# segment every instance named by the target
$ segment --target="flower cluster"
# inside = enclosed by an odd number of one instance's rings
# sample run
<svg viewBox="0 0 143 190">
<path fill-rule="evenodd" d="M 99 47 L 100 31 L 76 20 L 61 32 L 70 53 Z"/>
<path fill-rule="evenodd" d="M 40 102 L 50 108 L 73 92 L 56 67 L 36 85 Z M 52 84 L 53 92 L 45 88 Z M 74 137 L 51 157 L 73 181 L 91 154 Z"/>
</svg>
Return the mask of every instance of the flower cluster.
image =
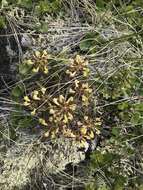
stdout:
<svg viewBox="0 0 143 190">
<path fill-rule="evenodd" d="M 82 104 L 82 106 L 89 106 L 92 95 L 92 91 L 93 91 L 91 87 L 90 87 L 88 82 L 84 82 L 84 83 L 78 80 L 75 80 L 73 84 L 73 87 L 69 89 L 69 93 L 72 94 L 76 94 L 78 95 L 78 99 L 79 97 Z"/>
<path fill-rule="evenodd" d="M 40 90 L 35 90 L 28 96 L 29 95 L 24 96 L 23 101 L 24 99 L 23 104 L 23 105 L 29 109 L 30 111 L 31 109 L 31 115 L 34 116 L 35 116 L 37 111 L 38 111 L 38 108 L 40 104 L 44 99 L 45 101 L 45 98 L 46 88 L 42 87 L 41 86 Z"/>
<path fill-rule="evenodd" d="M 48 60 L 50 57 L 50 56 L 47 52 L 46 50 L 45 50 L 41 52 L 39 51 L 35 51 L 31 59 L 26 60 L 26 62 L 28 65 L 32 65 L 32 72 L 36 73 L 40 72 L 46 74 L 48 74 Z"/>
<path fill-rule="evenodd" d="M 100 132 L 97 127 L 98 125 L 102 125 L 101 124 L 100 118 L 96 118 L 95 120 L 91 118 L 88 116 L 84 116 L 84 118 L 82 122 L 80 121 L 77 122 L 77 126 L 79 127 L 80 131 L 80 135 L 81 135 L 83 139 L 85 139 L 89 140 L 94 138 L 96 132 L 96 134 L 97 134 L 101 133 Z"/>
<path fill-rule="evenodd" d="M 70 63 L 69 68 L 66 72 L 66 74 L 67 74 L 72 78 L 78 75 L 83 75 L 84 77 L 88 77 L 90 72 L 90 69 L 88 67 L 88 61 L 83 59 L 81 56 L 78 55 L 74 58 L 76 59 L 70 59 Z"/>
<path fill-rule="evenodd" d="M 97 134 L 99 134 L 99 130 L 97 128 L 97 122 L 90 112 L 93 101 L 93 90 L 92 86 L 88 81 L 89 70 L 88 65 L 88 61 L 84 59 L 78 55 L 73 59 L 71 59 L 70 64 L 66 67 L 64 66 L 62 70 L 64 78 L 60 79 L 58 85 L 53 85 L 53 78 L 48 76 L 48 81 L 45 86 L 38 80 L 38 86 L 40 83 L 40 88 L 35 89 L 23 98 L 23 104 L 27 110 L 29 110 L 32 116 L 38 121 L 38 125 L 43 126 L 44 131 L 44 136 L 52 138 L 62 136 L 70 138 L 74 138 L 80 142 L 84 145 L 88 141 L 94 139 Z M 32 59 L 27 61 L 29 64 L 33 65 L 33 71 L 40 71 L 51 76 L 52 66 L 49 73 L 47 66 L 49 56 L 46 51 L 42 52 L 35 52 Z M 47 78 L 43 76 L 42 80 Z M 64 90 L 58 90 L 62 88 Z M 54 70 L 55 73 L 55 67 Z"/>
<path fill-rule="evenodd" d="M 64 136 L 70 138 L 76 138 L 79 143 L 80 141 L 80 145 L 84 147 L 85 146 L 87 141 L 93 140 L 95 137 L 95 136 L 100 134 L 100 130 L 98 129 L 101 125 L 101 121 L 100 118 L 96 118 L 95 120 L 91 118 L 88 116 L 84 116 L 84 117 L 81 121 L 79 120 L 73 122 L 72 125 L 73 123 L 73 128 L 74 130 L 67 128 L 67 127 L 65 124 L 62 129 L 63 131 Z"/>
<path fill-rule="evenodd" d="M 51 122 L 58 123 L 62 123 L 67 124 L 71 121 L 73 120 L 73 116 L 74 112 L 76 109 L 76 104 L 74 103 L 74 99 L 73 97 L 69 97 L 67 100 L 63 95 L 59 95 L 59 97 L 58 98 L 54 98 L 53 100 L 53 104 L 50 104 L 50 109 L 49 113 L 51 114 L 50 118 L 49 118 Z"/>
</svg>

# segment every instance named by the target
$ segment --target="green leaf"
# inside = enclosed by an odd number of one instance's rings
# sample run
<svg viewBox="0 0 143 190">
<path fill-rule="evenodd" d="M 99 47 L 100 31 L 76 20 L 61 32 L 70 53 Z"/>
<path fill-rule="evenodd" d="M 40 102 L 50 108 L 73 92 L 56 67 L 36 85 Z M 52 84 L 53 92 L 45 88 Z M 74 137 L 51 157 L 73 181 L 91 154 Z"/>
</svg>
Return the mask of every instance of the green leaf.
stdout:
<svg viewBox="0 0 143 190">
<path fill-rule="evenodd" d="M 140 103 L 134 105 L 134 107 L 136 111 L 140 111 L 143 112 L 143 103 L 140 102 Z"/>
<path fill-rule="evenodd" d="M 129 107 L 129 103 L 128 102 L 124 102 L 118 105 L 118 107 L 119 110 L 124 110 L 128 108 Z"/>
<path fill-rule="evenodd" d="M 116 178 L 115 182 L 114 183 L 114 189 L 117 190 L 123 190 L 124 188 L 124 183 L 126 182 L 126 178 L 123 176 L 118 175 Z"/>
<path fill-rule="evenodd" d="M 96 0 L 96 6 L 99 8 L 104 8 L 105 7 L 105 3 L 104 0 Z"/>
<path fill-rule="evenodd" d="M 113 127 L 112 130 L 112 134 L 116 136 L 117 138 L 120 134 L 120 128 Z"/>
<path fill-rule="evenodd" d="M 5 18 L 2 16 L 0 16 L 0 29 L 4 28 L 6 25 Z"/>
<path fill-rule="evenodd" d="M 102 185 L 97 189 L 100 190 L 109 190 L 109 189 L 106 184 Z"/>
<path fill-rule="evenodd" d="M 94 32 L 89 32 L 91 33 L 87 33 L 84 38 L 80 43 L 79 46 L 81 51 L 87 51 L 91 49 L 91 48 L 95 48 L 96 40 L 97 37 L 98 39 L 98 34 Z"/>
<path fill-rule="evenodd" d="M 41 23 L 41 26 L 39 27 L 39 31 L 43 33 L 46 33 L 48 30 L 48 23 L 43 23 L 45 22 Z"/>
<path fill-rule="evenodd" d="M 50 4 L 44 1 L 40 1 L 40 2 L 37 7 L 37 10 L 39 14 L 43 14 L 47 12 L 49 12 L 50 14 L 51 10 Z"/>
<path fill-rule="evenodd" d="M 34 121 L 32 117 L 30 116 L 26 116 L 28 117 L 24 116 L 26 117 L 21 118 L 18 123 L 18 128 L 28 128 L 33 126 L 35 122 Z"/>
<path fill-rule="evenodd" d="M 29 9 L 32 8 L 32 3 L 33 5 L 32 0 L 18 0 L 18 5 L 20 5 L 21 6 Z"/>
<path fill-rule="evenodd" d="M 21 75 L 25 75 L 29 74 L 30 71 L 32 67 L 31 65 L 26 64 L 22 63 L 24 64 L 19 65 L 19 72 Z"/>
<path fill-rule="evenodd" d="M 91 40 L 86 39 L 82 41 L 81 41 L 79 46 L 80 48 L 80 50 L 84 51 L 88 51 L 91 47 L 93 43 L 92 42 Z"/>
<path fill-rule="evenodd" d="M 12 96 L 16 97 L 17 98 L 23 97 L 22 96 L 24 92 L 24 91 L 23 87 L 19 85 L 19 86 L 14 87 L 12 91 Z"/>
<path fill-rule="evenodd" d="M 137 113 L 134 113 L 131 119 L 131 123 L 136 125 L 136 124 L 140 123 L 141 115 L 139 112 L 135 112 Z"/>
<path fill-rule="evenodd" d="M 37 5 L 35 9 L 36 14 L 40 15 L 46 13 L 56 13 L 57 10 L 58 12 L 58 8 L 59 9 L 61 4 L 61 0 L 46 1 L 42 0 L 44 1 L 40 1 Z"/>
</svg>

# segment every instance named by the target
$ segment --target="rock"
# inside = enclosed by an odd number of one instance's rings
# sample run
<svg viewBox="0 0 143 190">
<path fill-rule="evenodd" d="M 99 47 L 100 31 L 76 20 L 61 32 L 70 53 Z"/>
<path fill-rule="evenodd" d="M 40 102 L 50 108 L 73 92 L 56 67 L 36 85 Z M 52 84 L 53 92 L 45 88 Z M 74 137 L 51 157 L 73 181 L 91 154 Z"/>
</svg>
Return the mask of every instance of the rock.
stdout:
<svg viewBox="0 0 143 190">
<path fill-rule="evenodd" d="M 78 151 L 78 144 L 74 140 L 70 139 L 60 138 L 55 140 L 44 142 L 39 142 L 37 135 L 31 134 L 24 132 L 22 132 L 19 140 L 12 146 L 8 148 L 7 152 L 0 155 L 0 169 L 1 173 L 0 174 L 0 190 L 23 190 L 26 186 L 30 186 L 31 182 L 34 186 L 33 181 L 39 178 L 45 176 L 45 179 L 47 176 L 59 174 L 60 176 L 60 172 L 64 170 L 69 163 L 75 164 L 85 159 L 85 153 Z"/>
<path fill-rule="evenodd" d="M 16 71 L 17 65 L 19 61 L 19 57 L 20 55 L 18 45 L 14 35 L 11 35 L 12 33 L 11 29 L 8 27 L 0 29 L 0 90 L 3 89 L 5 89 L 6 85 L 4 84 L 7 84 L 7 86 L 11 85 L 16 78 Z"/>
<path fill-rule="evenodd" d="M 21 38 L 21 44 L 23 48 L 30 48 L 32 45 L 32 41 L 30 37 L 26 34 L 23 34 Z"/>
<path fill-rule="evenodd" d="M 12 73 L 12 69 L 11 71 L 12 65 L 13 63 L 14 65 L 14 62 L 18 60 L 18 56 L 19 50 L 17 42 L 14 35 L 11 34 L 12 32 L 8 27 L 6 28 L 0 29 L 0 58 L 1 56 L 0 63 L 0 75 L 11 75 Z"/>
</svg>

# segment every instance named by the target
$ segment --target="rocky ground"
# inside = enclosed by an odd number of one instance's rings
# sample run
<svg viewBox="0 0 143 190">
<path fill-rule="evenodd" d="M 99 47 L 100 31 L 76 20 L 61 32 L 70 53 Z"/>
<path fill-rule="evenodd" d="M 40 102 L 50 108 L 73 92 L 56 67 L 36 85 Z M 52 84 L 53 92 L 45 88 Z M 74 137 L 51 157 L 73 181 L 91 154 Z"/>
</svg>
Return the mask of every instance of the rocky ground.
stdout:
<svg viewBox="0 0 143 190">
<path fill-rule="evenodd" d="M 23 9 L 19 8 L 15 8 L 6 14 L 7 27 L 0 29 L 0 190 L 82 190 L 89 181 L 94 184 L 92 190 L 94 189 L 96 183 L 95 179 L 96 173 L 101 174 L 101 178 L 108 184 L 108 176 L 104 175 L 104 166 L 100 168 L 93 168 L 90 175 L 87 169 L 90 163 L 88 159 L 92 153 L 98 147 L 101 152 L 100 159 L 107 152 L 116 153 L 119 159 L 120 153 L 120 144 L 122 147 L 122 141 L 120 137 L 127 135 L 134 129 L 130 120 L 126 120 L 127 113 L 133 113 L 133 109 L 130 109 L 131 104 L 122 106 L 119 110 L 117 105 L 125 101 L 133 103 L 132 96 L 136 98 L 141 84 L 136 85 L 130 94 L 130 86 L 119 82 L 123 77 L 122 72 L 127 69 L 127 79 L 132 86 L 134 79 L 130 81 L 132 69 L 141 70 L 139 66 L 133 65 L 135 60 L 142 59 L 142 44 L 139 37 L 136 41 L 133 36 L 133 43 L 129 37 L 134 33 L 125 23 L 120 23 L 113 14 L 109 11 L 105 12 L 95 12 L 90 3 L 82 7 L 76 5 L 77 1 L 73 1 L 72 7 L 68 8 L 68 16 L 55 17 L 45 14 L 42 21 L 38 17 L 25 13 Z M 39 127 L 32 131 L 28 128 L 14 128 L 10 123 L 11 116 L 15 111 L 16 102 L 11 99 L 13 86 L 22 81 L 17 71 L 18 67 L 22 60 L 30 56 L 32 51 L 43 49 L 48 51 L 47 52 L 63 56 L 63 60 L 65 55 L 72 56 L 76 55 L 78 51 L 91 63 L 89 67 L 91 71 L 90 79 L 95 84 L 95 112 L 101 115 L 103 122 L 101 128 L 101 134 L 88 143 L 86 147 L 81 148 L 78 142 L 71 138 L 67 138 L 61 137 L 54 140 L 47 138 L 42 138 L 42 131 Z M 136 178 L 135 172 L 139 172 L 142 176 L 141 165 L 141 153 L 134 155 L 126 161 L 126 154 L 123 154 L 123 159 L 128 165 L 123 164 L 123 166 L 128 166 L 129 172 L 129 180 Z M 112 135 L 111 142 L 106 147 L 105 138 L 107 141 L 111 134 L 112 128 L 117 126 L 117 130 Z M 123 139 L 126 143 L 126 147 L 135 148 L 137 143 Z M 89 33 L 94 36 L 88 36 L 90 43 L 88 48 L 85 40 L 83 40 Z M 119 140 L 115 138 L 119 129 L 121 129 Z M 137 79 L 140 74 L 133 72 Z M 131 133 L 131 137 L 136 140 L 136 136 Z M 137 138 L 143 137 L 137 132 Z M 130 166 L 134 162 L 134 171 Z M 112 91 L 115 91 L 115 96 L 112 97 Z M 115 170 L 118 165 L 115 159 Z M 112 174 L 110 182 L 114 182 Z M 110 174 L 111 168 L 106 172 Z M 136 167 L 136 159 L 139 163 Z M 91 44 L 93 39 L 95 45 Z M 86 18 L 86 14 L 91 16 Z M 118 79 L 118 74 L 122 77 Z M 113 163 L 108 163 L 111 167 Z M 102 86 L 105 87 L 102 92 Z M 119 23 L 122 27 L 118 27 Z M 115 147 L 111 146 L 115 143 Z M 124 167 L 122 171 L 127 169 Z M 101 161 L 95 158 L 96 161 Z M 36 29 L 40 27 L 40 30 Z M 125 118 L 121 119 L 125 115 Z M 125 148 L 124 152 L 127 152 Z"/>
</svg>

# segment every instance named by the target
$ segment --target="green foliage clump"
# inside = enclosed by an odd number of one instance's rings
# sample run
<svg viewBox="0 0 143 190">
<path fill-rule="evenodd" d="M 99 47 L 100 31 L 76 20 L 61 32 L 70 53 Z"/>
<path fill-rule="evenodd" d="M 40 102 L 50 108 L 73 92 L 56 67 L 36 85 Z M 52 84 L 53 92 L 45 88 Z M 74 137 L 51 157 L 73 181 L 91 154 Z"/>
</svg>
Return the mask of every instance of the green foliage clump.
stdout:
<svg viewBox="0 0 143 190">
<path fill-rule="evenodd" d="M 39 1 L 38 5 L 36 5 L 35 10 L 35 12 L 39 15 L 46 13 L 56 13 L 59 9 L 61 6 L 61 0 L 57 0 L 49 1 L 51 0 L 47 1 L 46 0 L 42 1 Z"/>
<path fill-rule="evenodd" d="M 93 189 L 91 190 L 106 189 L 112 190 L 110 189 L 116 190 L 131 189 L 131 190 L 135 189 L 139 189 L 140 186 L 141 188 L 142 182 L 142 177 L 141 170 L 136 171 L 136 167 L 138 167 L 134 164 L 137 164 L 140 169 L 139 163 L 136 162 L 136 160 L 141 161 L 137 152 L 142 150 L 138 149 L 138 151 L 136 148 L 141 146 L 141 141 L 136 142 L 134 141 L 133 137 L 129 137 L 129 134 L 124 134 L 121 128 L 117 128 L 112 130 L 112 138 L 106 142 L 106 146 L 103 146 L 94 152 L 91 156 L 91 164 L 89 168 L 90 171 L 94 177 L 94 182 L 90 183 L 92 184 L 87 185 L 87 190 Z M 131 134 L 138 135 L 137 130 L 138 129 L 134 129 L 134 132 L 130 133 Z M 134 142 L 137 145 L 135 146 L 134 147 Z"/>
<path fill-rule="evenodd" d="M 10 1 L 6 0 L 2 0 L 2 2 L 0 4 L 1 8 L 8 8 L 8 6 L 10 6 L 15 7 L 15 6 L 23 8 L 26 10 L 26 9 L 30 11 L 32 10 L 36 16 L 37 15 L 40 16 L 46 13 L 50 13 L 49 14 L 53 13 L 57 13 L 58 11 L 61 7 L 61 0 L 35 0 L 37 1 L 29 0 L 15 0 L 17 1 L 9 0 Z"/>
<path fill-rule="evenodd" d="M 110 124 L 110 131 L 111 135 L 110 139 L 105 142 L 101 143 L 101 147 L 96 150 L 91 156 L 89 171 L 90 171 L 94 181 L 87 185 L 87 190 L 97 190 L 101 189 L 108 190 L 118 190 L 129 189 L 133 190 L 142 188 L 142 168 L 141 164 L 142 162 L 141 157 L 142 153 L 141 149 L 142 145 L 143 133 L 143 113 L 141 80 L 142 74 L 142 63 L 137 61 L 132 67 L 129 62 L 127 68 L 118 69 L 114 74 L 108 78 L 104 79 L 100 73 L 99 78 L 103 79 L 96 81 L 96 84 L 99 84 L 100 88 L 98 91 L 98 96 L 101 98 L 103 106 L 103 122 L 105 126 Z"/>
</svg>

